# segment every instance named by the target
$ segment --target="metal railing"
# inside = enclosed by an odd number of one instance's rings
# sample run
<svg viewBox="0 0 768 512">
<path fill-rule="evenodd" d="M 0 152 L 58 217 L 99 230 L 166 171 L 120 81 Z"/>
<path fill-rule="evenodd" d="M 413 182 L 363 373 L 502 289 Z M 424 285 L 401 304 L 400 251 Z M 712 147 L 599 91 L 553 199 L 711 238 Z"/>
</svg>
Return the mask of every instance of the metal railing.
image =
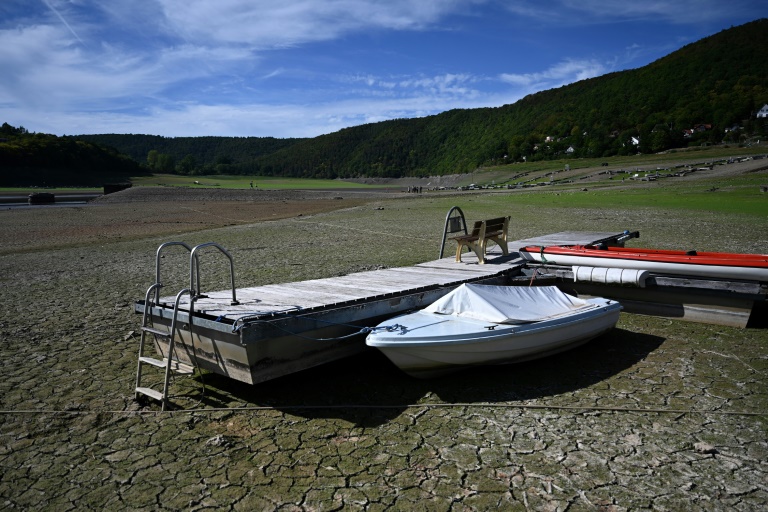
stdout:
<svg viewBox="0 0 768 512">
<path fill-rule="evenodd" d="M 462 210 L 457 205 L 451 208 L 446 216 L 444 230 L 440 247 L 440 250 L 438 259 L 442 259 L 443 255 L 444 247 L 448 234 L 460 233 L 461 232 L 466 235 L 468 233 L 465 218 Z"/>
</svg>

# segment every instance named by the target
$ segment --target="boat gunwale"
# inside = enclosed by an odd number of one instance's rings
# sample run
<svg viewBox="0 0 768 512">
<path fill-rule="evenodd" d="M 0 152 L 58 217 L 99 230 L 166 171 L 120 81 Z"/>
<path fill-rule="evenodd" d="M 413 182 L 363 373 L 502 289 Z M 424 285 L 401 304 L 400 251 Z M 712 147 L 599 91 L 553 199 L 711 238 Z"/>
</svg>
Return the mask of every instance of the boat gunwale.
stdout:
<svg viewBox="0 0 768 512">
<path fill-rule="evenodd" d="M 565 328 L 574 324 L 584 323 L 587 318 L 597 320 L 607 316 L 620 313 L 623 308 L 619 302 L 607 298 L 601 303 L 590 302 L 590 305 L 577 310 L 543 320 L 521 324 L 512 324 L 489 322 L 484 322 L 480 320 L 420 311 L 399 316 L 402 317 L 417 314 L 439 317 L 451 317 L 444 320 L 478 325 L 495 326 L 485 331 L 480 331 L 484 336 L 470 338 L 466 337 L 447 340 L 436 337 L 428 338 L 404 339 L 398 340 L 391 338 L 378 341 L 370 339 L 376 334 L 369 334 L 366 338 L 366 345 L 380 349 L 395 348 L 409 348 L 469 345 L 493 342 L 502 337 L 520 338 L 527 336 Z M 390 320 L 396 323 L 398 316 Z"/>
<path fill-rule="evenodd" d="M 598 258 L 608 260 L 621 260 L 653 262 L 683 265 L 698 265 L 704 267 L 724 266 L 745 268 L 768 269 L 768 255 L 731 253 L 698 252 L 694 255 L 689 255 L 684 251 L 646 249 L 634 248 L 612 247 L 601 249 L 584 246 L 527 246 L 520 249 L 520 253 L 524 252 L 534 254 L 542 253 L 545 255 Z M 722 257 L 711 255 L 724 255 Z"/>
</svg>

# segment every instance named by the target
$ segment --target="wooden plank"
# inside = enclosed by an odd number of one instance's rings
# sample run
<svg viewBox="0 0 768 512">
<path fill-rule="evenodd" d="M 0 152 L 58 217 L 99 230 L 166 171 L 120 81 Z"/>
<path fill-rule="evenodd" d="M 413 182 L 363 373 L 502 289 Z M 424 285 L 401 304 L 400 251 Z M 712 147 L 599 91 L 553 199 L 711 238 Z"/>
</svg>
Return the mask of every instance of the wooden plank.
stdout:
<svg viewBox="0 0 768 512">
<path fill-rule="evenodd" d="M 510 255 L 504 256 L 500 247 L 494 244 L 487 250 L 487 264 L 479 265 L 475 254 L 471 252 L 463 255 L 463 262 L 457 263 L 452 256 L 411 266 L 368 271 L 340 276 L 296 282 L 265 285 L 237 289 L 236 293 L 239 305 L 231 305 L 231 289 L 205 293 L 207 297 L 196 301 L 195 309 L 211 315 L 226 315 L 248 313 L 253 311 L 280 312 L 290 308 L 308 309 L 349 302 L 371 300 L 392 295 L 412 293 L 435 286 L 451 286 L 487 277 L 491 278 L 525 263 L 514 251 L 520 247 L 533 244 L 562 245 L 571 244 L 585 244 L 597 240 L 620 235 L 616 233 L 600 232 L 563 232 L 509 243 Z M 181 309 L 189 309 L 189 297 L 184 297 L 180 303 Z M 163 297 L 161 301 L 172 305 L 175 297 Z"/>
<path fill-rule="evenodd" d="M 307 281 L 281 285 L 272 285 L 270 290 L 284 291 L 298 297 L 313 301 L 334 303 L 360 299 L 371 294 L 359 290 L 355 290 L 351 288 L 340 288 L 335 286 L 330 282 L 305 282 Z"/>
<path fill-rule="evenodd" d="M 347 276 L 345 282 L 350 283 L 358 282 L 365 283 L 375 283 L 377 286 L 391 288 L 395 288 L 401 291 L 437 284 L 429 280 L 425 279 L 414 280 L 414 276 L 398 272 L 389 271 L 385 273 L 378 273 L 374 275 L 363 275 L 359 274 Z"/>
<path fill-rule="evenodd" d="M 439 269 L 431 270 L 423 268 L 416 269 L 410 268 L 398 269 L 398 273 L 408 276 L 411 280 L 418 279 L 423 283 L 428 282 L 438 285 L 444 286 L 456 283 L 460 283 L 484 277 L 491 277 L 501 272 L 499 271 L 492 273 L 478 273 L 470 274 L 465 272 L 461 273 L 451 273 Z"/>
<path fill-rule="evenodd" d="M 325 304 L 332 303 L 341 302 L 348 299 L 341 298 L 317 289 L 313 290 L 306 289 L 300 290 L 293 286 L 294 283 L 288 283 L 284 285 L 278 284 L 268 285 L 263 288 L 266 295 L 276 298 L 285 297 L 286 304 L 299 304 L 305 307 L 314 307 Z"/>
<path fill-rule="evenodd" d="M 258 299 L 243 300 L 238 293 L 239 305 L 230 305 L 231 293 L 219 292 L 210 293 L 207 298 L 196 301 L 195 309 L 210 315 L 225 315 L 237 313 L 244 313 L 253 311 L 272 312 L 280 312 L 290 308 L 308 308 L 315 307 L 325 304 L 326 300 L 319 300 L 315 297 L 299 296 L 294 292 L 281 289 L 262 287 L 257 290 L 251 289 L 249 295 L 257 294 Z M 189 310 L 189 301 L 180 302 L 180 309 Z"/>
<path fill-rule="evenodd" d="M 503 255 L 501 248 L 495 245 L 486 249 L 486 264 L 480 265 L 474 252 L 466 252 L 462 254 L 462 262 L 455 262 L 455 253 L 450 256 L 437 260 L 416 264 L 415 267 L 430 267 L 480 272 L 489 274 L 490 275 L 501 270 L 505 270 L 523 263 L 517 251 L 520 246 L 514 246 L 509 243 L 509 255 Z"/>
<path fill-rule="evenodd" d="M 529 245 L 584 245 L 609 238 L 622 235 L 614 232 L 577 232 L 565 231 L 557 233 L 510 242 L 510 248 L 516 251 L 520 248 Z"/>
</svg>

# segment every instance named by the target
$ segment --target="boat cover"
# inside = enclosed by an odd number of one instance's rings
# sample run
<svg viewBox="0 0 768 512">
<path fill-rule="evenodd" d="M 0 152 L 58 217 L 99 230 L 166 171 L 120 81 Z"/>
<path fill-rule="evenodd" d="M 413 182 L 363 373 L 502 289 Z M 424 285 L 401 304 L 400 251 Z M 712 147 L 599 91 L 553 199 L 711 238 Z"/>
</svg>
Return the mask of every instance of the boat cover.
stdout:
<svg viewBox="0 0 768 512">
<path fill-rule="evenodd" d="M 452 315 L 496 323 L 517 324 L 541 321 L 549 317 L 573 311 L 590 305 L 587 301 L 565 294 L 554 286 L 546 286 L 528 287 L 464 284 L 424 309 L 424 311 L 441 314 Z"/>
</svg>

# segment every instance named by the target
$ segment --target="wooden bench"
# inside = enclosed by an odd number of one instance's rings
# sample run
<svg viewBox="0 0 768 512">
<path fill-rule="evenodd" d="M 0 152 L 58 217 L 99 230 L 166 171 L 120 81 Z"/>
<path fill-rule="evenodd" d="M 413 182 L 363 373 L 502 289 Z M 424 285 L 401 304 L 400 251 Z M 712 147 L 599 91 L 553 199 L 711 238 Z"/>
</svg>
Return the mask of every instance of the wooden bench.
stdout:
<svg viewBox="0 0 768 512">
<path fill-rule="evenodd" d="M 487 245 L 489 240 L 493 241 L 501 248 L 504 255 L 508 255 L 507 237 L 508 227 L 510 217 L 508 216 L 475 222 L 471 232 L 469 234 L 452 237 L 457 243 L 456 262 L 461 262 L 461 256 L 462 250 L 465 246 L 470 249 L 477 255 L 479 264 L 484 264 Z"/>
</svg>

